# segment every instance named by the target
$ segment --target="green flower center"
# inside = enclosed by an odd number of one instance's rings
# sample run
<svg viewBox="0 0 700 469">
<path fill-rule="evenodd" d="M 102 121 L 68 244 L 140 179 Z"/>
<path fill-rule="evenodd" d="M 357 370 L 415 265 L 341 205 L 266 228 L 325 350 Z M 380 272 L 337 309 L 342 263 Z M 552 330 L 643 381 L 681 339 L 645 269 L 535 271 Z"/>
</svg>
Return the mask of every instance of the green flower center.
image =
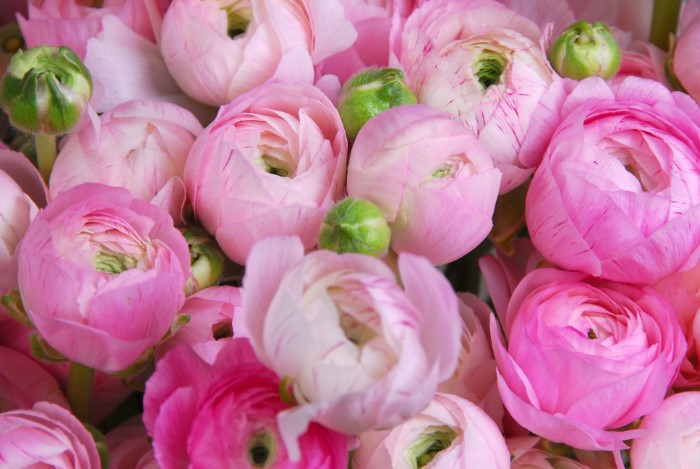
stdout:
<svg viewBox="0 0 700 469">
<path fill-rule="evenodd" d="M 478 57 L 475 64 L 476 76 L 483 89 L 486 89 L 499 82 L 507 63 L 507 59 L 502 55 L 496 52 L 485 50 Z"/>
<path fill-rule="evenodd" d="M 135 267 L 138 263 L 137 259 L 130 256 L 108 251 L 100 251 L 91 259 L 93 266 L 99 271 L 114 274 L 118 274 Z"/>
<path fill-rule="evenodd" d="M 413 469 L 422 468 L 428 464 L 442 451 L 450 446 L 453 440 L 457 437 L 457 433 L 451 428 L 447 426 L 430 427 L 416 439 L 413 443 L 407 450 Z"/>
<path fill-rule="evenodd" d="M 225 11 L 227 15 L 227 35 L 232 39 L 246 32 L 247 28 L 251 21 L 252 17 L 252 8 L 249 0 L 229 0 L 225 1 L 221 1 L 222 4 L 221 9 Z"/>
<path fill-rule="evenodd" d="M 277 449 L 275 439 L 268 433 L 260 433 L 252 437 L 249 443 L 247 451 L 247 459 L 251 466 L 257 468 L 265 468 L 269 467 L 274 463 Z"/>
</svg>

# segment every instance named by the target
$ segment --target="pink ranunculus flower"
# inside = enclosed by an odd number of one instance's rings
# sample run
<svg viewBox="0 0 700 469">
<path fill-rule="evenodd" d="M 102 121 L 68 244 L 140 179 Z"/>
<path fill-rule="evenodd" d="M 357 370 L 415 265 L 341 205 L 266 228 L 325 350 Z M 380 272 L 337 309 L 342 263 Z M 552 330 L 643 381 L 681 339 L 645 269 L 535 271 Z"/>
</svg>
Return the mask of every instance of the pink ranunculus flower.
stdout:
<svg viewBox="0 0 700 469">
<path fill-rule="evenodd" d="M 392 231 L 391 246 L 396 253 L 405 251 L 424 256 L 438 266 L 457 259 L 473 249 L 487 236 L 492 226 L 492 217 L 498 193 L 501 174 L 493 165 L 491 157 L 471 132 L 445 112 L 423 105 L 403 105 L 388 110 L 374 117 L 361 130 L 354 144 L 348 168 L 347 189 L 350 196 L 368 199 L 382 210 Z"/>
<path fill-rule="evenodd" d="M 155 458 L 153 449 L 148 439 L 148 436 L 140 415 L 136 415 L 109 432 L 105 435 L 106 437 L 105 441 L 109 451 L 109 469 L 160 469 Z"/>
<path fill-rule="evenodd" d="M 496 365 L 488 333 L 490 309 L 481 299 L 470 293 L 459 293 L 459 309 L 462 320 L 462 335 L 461 339 L 462 347 L 456 371 L 452 378 L 440 384 L 437 391 L 466 399 L 482 408 L 497 424 L 501 429 L 504 414 L 504 410 L 497 387 L 496 378 Z"/>
<path fill-rule="evenodd" d="M 173 207 L 181 208 L 184 202 L 166 191 L 175 179 L 181 179 L 188 153 L 197 136 L 202 130 L 201 124 L 190 112 L 174 104 L 147 100 L 134 100 L 122 104 L 99 116 L 92 115 L 89 123 L 66 138 L 54 165 L 49 183 L 51 197 L 55 198 L 59 194 L 79 184 L 93 182 L 127 188 L 134 198 L 156 203 L 168 208 Z"/>
<path fill-rule="evenodd" d="M 217 117 L 198 137 L 187 159 L 185 170 L 185 185 L 196 216 L 207 230 L 214 235 L 225 254 L 238 264 L 243 264 L 252 245 L 263 237 L 277 235 L 298 235 L 307 249 L 314 246 L 325 213 L 343 194 L 347 156 L 347 139 L 337 110 L 320 90 L 311 85 L 274 83 L 261 86 L 222 107 Z"/>
<path fill-rule="evenodd" d="M 151 204 L 133 198 L 126 189 L 96 184 L 82 184 L 63 193 L 51 202 L 34 220 L 24 236 L 19 253 L 18 283 L 24 306 L 39 332 L 49 344 L 69 359 L 103 371 L 116 371 L 126 368 L 163 337 L 184 301 L 184 284 L 189 272 L 189 251 L 184 237 L 174 228 L 172 219 L 165 211 Z"/>
<path fill-rule="evenodd" d="M 563 456 L 557 456 L 536 447 L 541 438 L 534 436 L 508 438 L 506 441 L 511 455 L 511 469 L 590 469 L 589 467 L 579 462 Z"/>
<path fill-rule="evenodd" d="M 298 238 L 281 237 L 262 240 L 250 251 L 243 283 L 243 304 L 249 335 L 257 356 L 281 378 L 286 379 L 299 405 L 280 414 L 281 433 L 293 459 L 300 455 L 296 441 L 312 420 L 340 432 L 356 435 L 368 430 L 393 426 L 415 415 L 429 403 L 439 383 L 453 377 L 460 352 L 460 321 L 457 298 L 447 280 L 426 259 L 407 253 L 399 254 L 397 265 L 402 287 L 392 270 L 378 258 L 357 254 L 341 254 L 320 249 L 305 256 L 302 243 Z"/>
<path fill-rule="evenodd" d="M 0 388 L 0 412 L 4 412 L 17 409 L 31 409 L 35 403 L 42 401 L 49 402 L 69 409 L 68 403 L 55 378 L 46 371 L 33 359 L 19 352 L 4 346 L 0 346 Z"/>
<path fill-rule="evenodd" d="M 500 190 L 504 193 L 514 189 L 528 178 L 537 164 L 546 143 L 545 136 L 529 131 L 530 123 L 539 117 L 541 100 L 547 101 L 545 94 L 557 75 L 550 67 L 540 43 L 542 33 L 535 23 L 498 2 L 489 0 L 474 0 L 465 2 L 456 0 L 437 0 L 425 3 L 411 14 L 402 30 L 400 43 L 395 47 L 399 64 L 405 71 L 408 85 L 415 93 L 419 103 L 433 106 L 451 113 L 476 134 L 493 157 L 494 163 L 503 173 Z"/>
<path fill-rule="evenodd" d="M 654 410 L 643 419 L 639 429 L 646 433 L 633 441 L 630 455 L 632 467 L 636 469 L 681 468 L 691 468 L 696 466 L 700 456 L 698 441 L 700 441 L 700 391 L 690 391 L 669 396 Z"/>
<path fill-rule="evenodd" d="M 560 121 L 543 160 L 531 183 L 526 200 L 526 221 L 533 243 L 547 260 L 562 267 L 613 280 L 632 283 L 652 283 L 683 266 L 700 243 L 700 108 L 689 96 L 678 92 L 673 93 L 655 81 L 630 77 L 613 89 L 600 78 L 589 78 L 577 83 L 559 109 Z"/>
<path fill-rule="evenodd" d="M 93 438 L 78 419 L 62 407 L 46 402 L 39 402 L 30 410 L 16 410 L 0 414 L 0 460 L 4 467 L 13 468 L 38 467 L 50 467 L 58 469 L 101 469 L 101 463 Z"/>
<path fill-rule="evenodd" d="M 626 447 L 624 441 L 639 435 L 635 430 L 613 431 L 631 423 L 651 411 L 660 404 L 675 378 L 686 349 L 686 343 L 672 307 L 654 289 L 595 279 L 580 273 L 541 267 L 526 275 L 511 296 L 504 326 L 505 340 L 501 336 L 499 325 L 492 318 L 491 333 L 498 369 L 498 386 L 504 405 L 518 423 L 539 436 L 585 450 L 620 450 Z"/>
<path fill-rule="evenodd" d="M 245 336 L 245 331 L 243 326 L 242 311 L 242 301 L 240 288 L 229 286 L 213 286 L 201 290 L 187 297 L 183 306 L 178 314 L 189 316 L 189 321 L 176 332 L 174 336 L 156 348 L 156 361 L 170 350 L 184 344 L 191 345 L 233 336 Z"/>
<path fill-rule="evenodd" d="M 101 6 L 91 6 L 91 2 L 75 0 L 28 0 L 28 18 L 19 17 L 19 24 L 28 47 L 33 47 L 38 45 L 67 46 L 81 58 L 85 58 L 87 42 L 101 31 L 103 18 L 112 15 L 129 28 L 149 40 L 156 41 L 148 11 L 164 13 L 170 0 L 106 0 L 98 2 Z"/>
<path fill-rule="evenodd" d="M 161 50 L 169 71 L 183 90 L 199 101 L 216 106 L 229 103 L 232 99 L 277 75 L 295 77 L 295 81 L 312 83 L 314 78 L 314 65 L 331 55 L 349 47 L 355 39 L 356 33 L 352 25 L 345 17 L 340 0 L 254 0 L 223 3 L 218 0 L 174 0 L 164 17 L 160 39 Z"/>
<path fill-rule="evenodd" d="M 16 249 L 31 221 L 41 208 L 46 205 L 46 187 L 40 174 L 24 155 L 5 148 L 0 148 L 0 214 L 0 297 L 17 287 L 17 270 Z M 0 319 L 6 317 L 4 307 L 0 304 Z"/>
<path fill-rule="evenodd" d="M 310 426 L 300 439 L 302 455 L 300 460 L 292 462 L 281 439 L 277 421 L 278 414 L 291 406 L 279 397 L 280 382 L 273 372 L 258 361 L 247 339 L 235 338 L 201 343 L 193 347 L 185 346 L 174 349 L 158 362 L 155 372 L 147 382 L 144 400 L 144 422 L 152 438 L 157 461 L 162 469 L 210 467 L 304 469 L 308 468 L 335 469 L 348 467 L 348 438 L 315 424 Z"/>
<path fill-rule="evenodd" d="M 418 467 L 429 469 L 449 468 L 454 469 L 480 469 L 484 468 L 501 469 L 510 468 L 510 457 L 506 443 L 495 422 L 480 408 L 472 402 L 449 394 L 437 393 L 427 407 L 416 416 L 389 430 L 371 431 L 360 435 L 360 445 L 353 455 L 353 468 L 362 469 L 387 468 L 398 469 L 410 469 Z"/>
</svg>

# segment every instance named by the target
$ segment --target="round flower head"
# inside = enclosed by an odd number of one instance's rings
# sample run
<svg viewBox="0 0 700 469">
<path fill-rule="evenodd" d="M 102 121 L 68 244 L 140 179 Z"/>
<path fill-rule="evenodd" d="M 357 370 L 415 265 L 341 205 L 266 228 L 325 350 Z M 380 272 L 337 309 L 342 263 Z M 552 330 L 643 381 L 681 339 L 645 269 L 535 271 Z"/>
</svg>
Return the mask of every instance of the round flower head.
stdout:
<svg viewBox="0 0 700 469">
<path fill-rule="evenodd" d="M 560 35 L 549 49 L 548 58 L 554 69 L 562 76 L 579 80 L 591 76 L 597 76 L 607 79 L 613 77 L 619 69 L 621 60 L 621 53 L 612 31 L 605 23 L 597 22 L 592 24 L 582 20 L 570 26 Z"/>
</svg>

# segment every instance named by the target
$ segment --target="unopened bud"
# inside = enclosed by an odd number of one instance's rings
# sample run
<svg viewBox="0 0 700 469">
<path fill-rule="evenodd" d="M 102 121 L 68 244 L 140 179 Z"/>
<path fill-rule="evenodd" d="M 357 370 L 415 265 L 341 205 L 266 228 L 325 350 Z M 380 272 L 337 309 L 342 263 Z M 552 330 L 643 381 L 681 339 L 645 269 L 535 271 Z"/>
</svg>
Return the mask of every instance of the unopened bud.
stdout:
<svg viewBox="0 0 700 469">
<path fill-rule="evenodd" d="M 334 206 L 325 217 L 319 236 L 319 248 L 331 250 L 341 253 L 352 252 L 377 256 L 383 256 L 388 250 L 391 234 L 390 229 L 383 214 L 377 206 L 365 199 L 353 198 L 346 198 Z"/>
<path fill-rule="evenodd" d="M 552 66 L 561 76 L 579 80 L 592 76 L 597 76 L 607 79 L 612 78 L 619 70 L 621 58 L 621 52 L 612 32 L 608 26 L 601 22 L 590 24 L 585 21 L 578 21 L 566 29 L 552 45 L 548 53 L 548 58 Z"/>
<path fill-rule="evenodd" d="M 371 69 L 360 72 L 351 77 L 344 85 L 341 91 L 338 107 L 341 118 L 349 140 L 355 139 L 359 131 L 369 119 L 390 108 L 405 104 L 416 104 L 417 100 L 414 94 L 403 81 L 404 76 L 401 70 L 387 68 L 383 69 Z"/>
</svg>

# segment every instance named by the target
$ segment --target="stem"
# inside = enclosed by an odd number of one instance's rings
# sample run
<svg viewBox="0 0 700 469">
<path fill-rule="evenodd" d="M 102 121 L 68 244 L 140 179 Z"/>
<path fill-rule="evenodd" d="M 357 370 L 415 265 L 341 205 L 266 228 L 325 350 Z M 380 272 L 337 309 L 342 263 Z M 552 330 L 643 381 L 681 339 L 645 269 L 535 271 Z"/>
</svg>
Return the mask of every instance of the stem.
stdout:
<svg viewBox="0 0 700 469">
<path fill-rule="evenodd" d="M 90 417 L 93 379 L 94 375 L 94 369 L 75 362 L 70 362 L 69 377 L 67 395 L 71 408 L 75 416 L 80 420 L 84 422 L 88 421 Z"/>
<path fill-rule="evenodd" d="M 676 33 L 682 4 L 682 0 L 654 0 L 652 21 L 649 41 L 665 51 L 669 51 L 670 41 L 670 35 Z"/>
<path fill-rule="evenodd" d="M 57 153 L 56 142 L 56 136 L 38 133 L 35 136 L 38 168 L 44 180 L 48 183 L 49 179 Z"/>
</svg>

